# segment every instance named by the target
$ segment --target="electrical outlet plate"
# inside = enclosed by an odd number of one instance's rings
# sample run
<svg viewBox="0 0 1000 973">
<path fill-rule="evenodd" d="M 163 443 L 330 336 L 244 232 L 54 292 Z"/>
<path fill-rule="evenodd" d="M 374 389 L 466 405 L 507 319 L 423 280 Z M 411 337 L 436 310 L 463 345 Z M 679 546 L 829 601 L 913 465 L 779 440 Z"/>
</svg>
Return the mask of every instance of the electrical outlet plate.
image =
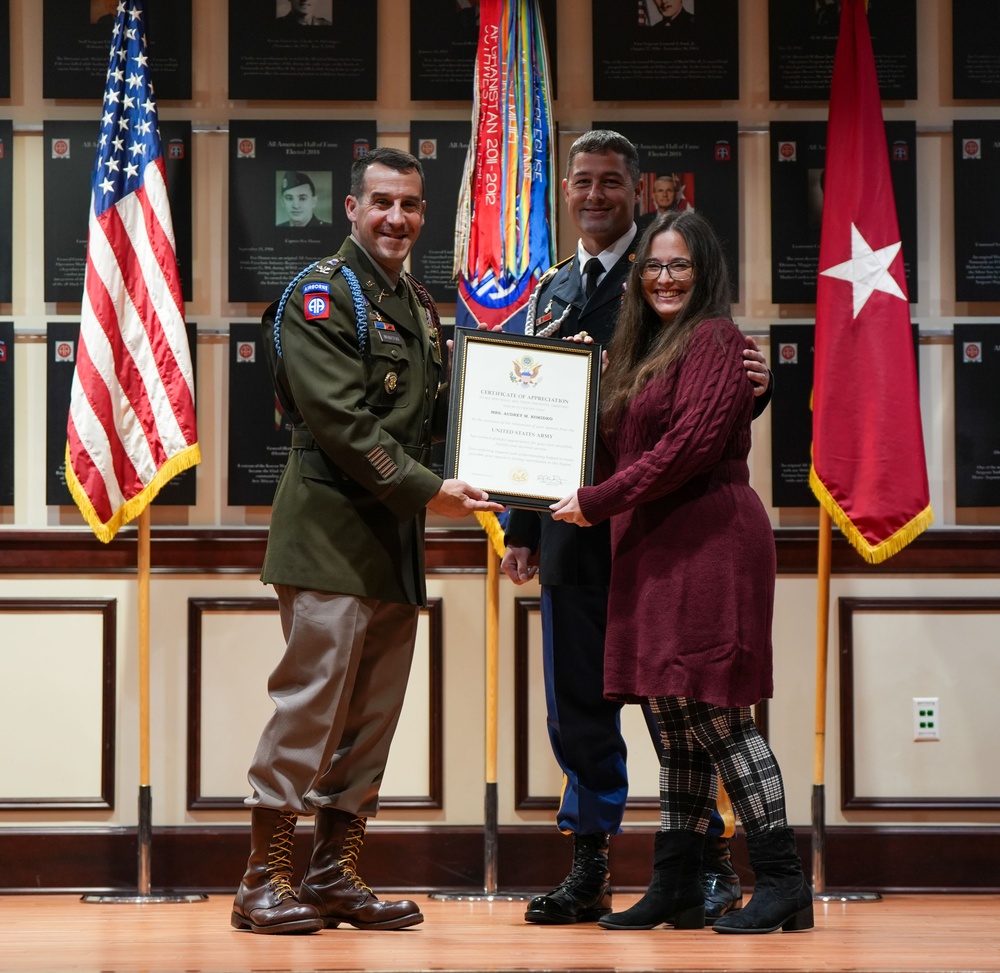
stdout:
<svg viewBox="0 0 1000 973">
<path fill-rule="evenodd" d="M 913 697 L 914 742 L 940 741 L 940 726 L 939 697 Z"/>
</svg>

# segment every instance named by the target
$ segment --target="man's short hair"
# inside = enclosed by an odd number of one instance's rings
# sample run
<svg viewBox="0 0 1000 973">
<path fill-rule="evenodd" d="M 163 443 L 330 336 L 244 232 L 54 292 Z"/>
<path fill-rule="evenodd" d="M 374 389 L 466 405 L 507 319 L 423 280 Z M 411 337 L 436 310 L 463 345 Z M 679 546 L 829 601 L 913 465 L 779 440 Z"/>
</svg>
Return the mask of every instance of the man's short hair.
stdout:
<svg viewBox="0 0 1000 973">
<path fill-rule="evenodd" d="M 308 185 L 311 191 L 315 196 L 315 185 L 309 175 L 303 172 L 297 171 L 286 171 L 282 179 L 281 186 L 281 192 L 283 193 L 301 186 Z"/>
<path fill-rule="evenodd" d="M 421 181 L 421 197 L 424 190 L 424 173 L 420 161 L 413 155 L 405 151 L 389 147 L 378 147 L 362 156 L 354 161 L 351 168 L 351 178 L 350 195 L 359 197 L 363 194 L 365 173 L 369 167 L 375 164 L 379 164 L 399 172 L 417 172 Z"/>
<path fill-rule="evenodd" d="M 613 152 L 620 155 L 625 159 L 628 171 L 634 184 L 638 186 L 641 176 L 638 151 L 631 141 L 619 133 L 611 130 L 590 130 L 577 138 L 570 148 L 566 168 L 566 176 L 569 177 L 574 157 L 579 153 L 602 154 Z"/>
</svg>

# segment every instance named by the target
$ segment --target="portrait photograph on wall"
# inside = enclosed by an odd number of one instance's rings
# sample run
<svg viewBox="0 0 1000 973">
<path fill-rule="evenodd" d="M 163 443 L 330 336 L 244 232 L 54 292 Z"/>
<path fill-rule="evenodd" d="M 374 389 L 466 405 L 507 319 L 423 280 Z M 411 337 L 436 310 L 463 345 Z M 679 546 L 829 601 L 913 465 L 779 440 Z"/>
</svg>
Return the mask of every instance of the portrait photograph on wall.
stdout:
<svg viewBox="0 0 1000 973">
<path fill-rule="evenodd" d="M 840 0 L 768 0 L 770 97 L 771 101 L 828 100 L 840 22 Z M 881 97 L 885 100 L 915 99 L 917 95 L 917 51 L 916 0 L 881 0 L 869 6 L 868 21 Z"/>
<path fill-rule="evenodd" d="M 624 3 L 619 0 L 593 0 L 593 96 L 595 101 L 692 100 L 739 99 L 739 20 L 737 0 L 640 0 Z"/>
<path fill-rule="evenodd" d="M 617 131 L 632 141 L 638 149 L 642 178 L 641 199 L 636 215 L 640 232 L 661 211 L 672 209 L 696 209 L 710 221 L 721 242 L 726 257 L 736 300 L 739 290 L 740 248 L 739 226 L 738 127 L 736 122 L 629 122 L 618 120 L 595 121 L 592 127 Z"/>
<path fill-rule="evenodd" d="M 378 32 L 377 3 L 343 0 L 229 0 L 229 97 L 233 99 L 352 101 L 377 99 L 377 52 Z"/>
<path fill-rule="evenodd" d="M 979 0 L 952 0 L 952 41 L 953 97 L 957 99 L 1000 99 L 1000 5 Z"/>
<path fill-rule="evenodd" d="M 1000 325 L 983 323 L 955 323 L 954 328 L 954 412 L 956 507 L 1000 506 L 1000 412 L 997 408 L 997 391 L 1000 386 Z"/>
<path fill-rule="evenodd" d="M 455 101 L 472 101 L 474 93 L 474 71 L 480 31 L 479 4 L 470 0 L 410 0 L 410 96 L 412 100 Z M 540 0 L 540 10 L 545 29 L 550 73 L 549 82 L 550 94 L 553 99 L 557 97 L 556 0 Z"/>
<path fill-rule="evenodd" d="M 776 303 L 815 303 L 822 216 L 825 195 L 826 121 L 798 121 L 770 123 L 771 223 L 771 255 L 772 301 Z M 916 124 L 912 121 L 888 121 L 885 125 L 891 179 L 895 197 L 909 301 L 918 301 L 917 239 Z"/>
<path fill-rule="evenodd" d="M 431 201 L 433 213 L 424 225 L 410 256 L 411 272 L 426 286 L 437 304 L 454 304 L 457 299 L 457 284 L 453 276 L 455 248 L 455 219 L 466 159 L 471 137 L 471 121 L 434 121 L 410 120 L 410 150 L 422 163 L 425 179 L 425 198 Z"/>
<path fill-rule="evenodd" d="M 996 192 L 1000 181 L 1000 120 L 956 120 L 953 124 L 955 273 L 955 298 L 960 301 L 1000 301 L 1000 195 Z"/>
<path fill-rule="evenodd" d="M 109 51 L 118 3 L 114 0 L 45 0 L 43 7 L 43 98 L 101 100 L 106 84 Z M 166 100 L 189 100 L 192 96 L 192 19 L 191 0 L 146 0 L 143 7 L 149 50 L 149 69 L 155 83 L 156 98 Z"/>
<path fill-rule="evenodd" d="M 91 196 L 91 182 L 100 128 L 92 121 L 47 121 L 43 125 L 44 226 L 45 301 L 81 303 L 83 295 Z M 160 121 L 161 141 L 183 299 L 193 300 L 192 243 L 192 142 L 190 121 Z"/>
<path fill-rule="evenodd" d="M 285 286 L 303 267 L 324 256 L 334 253 L 350 231 L 344 204 L 350 190 L 350 170 L 353 160 L 375 148 L 377 135 L 375 121 L 261 121 L 234 118 L 229 125 L 229 300 L 235 302 L 268 302 L 280 298 Z"/>
<path fill-rule="evenodd" d="M 287 419 L 275 393 L 260 325 L 234 322 L 230 326 L 229 354 L 228 451 L 228 488 L 227 501 L 229 505 L 270 506 L 290 449 L 292 425 Z"/>
<path fill-rule="evenodd" d="M 13 174 L 14 152 L 13 125 L 10 120 L 0 120 L 0 303 L 9 303 L 13 300 L 12 278 L 13 214 Z"/>
<path fill-rule="evenodd" d="M 14 458 L 14 327 L 12 321 L 0 321 L 0 506 L 8 506 L 14 504 L 15 469 Z"/>
</svg>

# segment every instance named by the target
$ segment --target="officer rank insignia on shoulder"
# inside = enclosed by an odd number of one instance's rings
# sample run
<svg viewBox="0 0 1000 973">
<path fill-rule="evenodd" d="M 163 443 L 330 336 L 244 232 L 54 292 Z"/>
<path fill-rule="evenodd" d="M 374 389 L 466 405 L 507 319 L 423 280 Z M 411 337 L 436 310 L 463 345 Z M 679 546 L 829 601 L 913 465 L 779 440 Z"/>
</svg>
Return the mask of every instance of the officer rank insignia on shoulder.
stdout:
<svg viewBox="0 0 1000 973">
<path fill-rule="evenodd" d="M 320 263 L 315 268 L 316 272 L 326 275 L 334 273 L 339 266 L 341 262 L 340 258 L 335 257 Z"/>
<path fill-rule="evenodd" d="M 310 282 L 302 286 L 304 316 L 306 320 L 328 319 L 330 315 L 330 285 L 326 282 Z"/>
</svg>

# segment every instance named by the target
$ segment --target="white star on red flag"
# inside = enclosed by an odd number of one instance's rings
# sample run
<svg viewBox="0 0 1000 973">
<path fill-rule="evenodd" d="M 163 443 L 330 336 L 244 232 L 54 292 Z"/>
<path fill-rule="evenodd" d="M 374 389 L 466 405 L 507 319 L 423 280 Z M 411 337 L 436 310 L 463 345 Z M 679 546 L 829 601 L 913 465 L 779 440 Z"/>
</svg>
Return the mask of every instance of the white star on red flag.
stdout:
<svg viewBox="0 0 1000 973">
<path fill-rule="evenodd" d="M 906 301 L 906 295 L 889 269 L 901 248 L 901 240 L 875 251 L 855 225 L 851 222 L 851 258 L 819 272 L 823 275 L 849 282 L 853 285 L 853 316 L 855 320 L 874 291 L 881 291 Z"/>
</svg>

